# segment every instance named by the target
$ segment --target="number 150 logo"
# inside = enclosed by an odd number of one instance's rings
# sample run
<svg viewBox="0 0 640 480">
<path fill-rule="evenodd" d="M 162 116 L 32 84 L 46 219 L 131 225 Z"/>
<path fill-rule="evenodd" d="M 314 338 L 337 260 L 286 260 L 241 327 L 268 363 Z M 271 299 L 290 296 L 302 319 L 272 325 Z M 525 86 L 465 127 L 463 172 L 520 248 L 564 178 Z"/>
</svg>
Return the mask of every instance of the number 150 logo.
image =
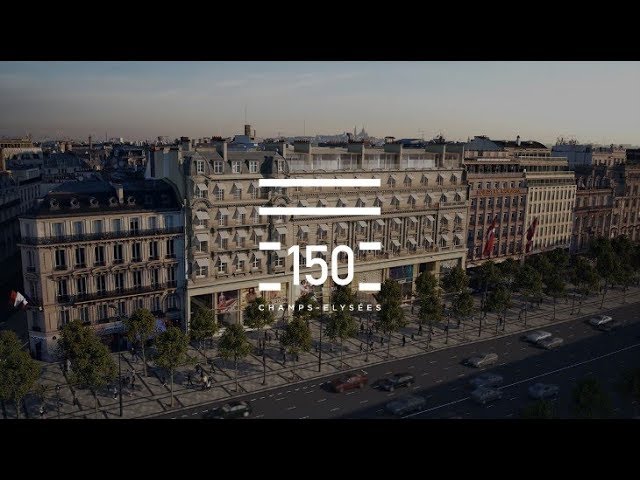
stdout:
<svg viewBox="0 0 640 480">
<path fill-rule="evenodd" d="M 334 283 L 344 286 L 352 282 L 354 275 L 354 252 L 349 246 L 343 245 L 339 245 L 331 252 L 331 276 Z M 306 247 L 306 267 L 312 267 L 318 265 L 321 270 L 320 278 L 315 278 L 310 274 L 306 274 L 306 279 L 312 286 L 319 286 L 324 284 L 328 276 L 328 266 L 326 261 L 322 258 L 318 257 L 314 257 L 314 253 L 325 253 L 329 250 L 326 245 L 310 245 Z M 296 245 L 289 248 L 287 252 L 289 255 L 293 254 L 293 285 L 300 285 L 300 247 Z M 347 276 L 341 279 L 338 274 L 338 257 L 341 252 L 345 253 L 347 257 Z"/>
</svg>

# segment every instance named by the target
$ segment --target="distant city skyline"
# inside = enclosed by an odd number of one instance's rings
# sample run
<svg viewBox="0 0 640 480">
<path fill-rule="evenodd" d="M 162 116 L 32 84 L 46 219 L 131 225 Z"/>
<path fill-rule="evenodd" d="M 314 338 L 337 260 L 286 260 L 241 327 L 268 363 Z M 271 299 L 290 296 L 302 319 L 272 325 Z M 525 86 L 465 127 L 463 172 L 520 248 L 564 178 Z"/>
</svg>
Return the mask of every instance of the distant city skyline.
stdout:
<svg viewBox="0 0 640 480">
<path fill-rule="evenodd" d="M 84 140 L 91 134 L 97 142 L 114 136 L 134 140 L 184 136 L 196 137 L 241 135 L 246 120 L 260 137 L 332 135 L 365 128 L 368 134 L 379 138 L 389 135 L 399 138 L 432 138 L 440 133 L 450 140 L 464 140 L 477 134 L 497 139 L 534 139 L 550 145 L 557 137 L 574 138 L 583 143 L 640 144 L 640 62 L 384 62 L 0 62 L 0 136 L 23 136 L 30 133 L 37 140 L 67 137 Z"/>
</svg>

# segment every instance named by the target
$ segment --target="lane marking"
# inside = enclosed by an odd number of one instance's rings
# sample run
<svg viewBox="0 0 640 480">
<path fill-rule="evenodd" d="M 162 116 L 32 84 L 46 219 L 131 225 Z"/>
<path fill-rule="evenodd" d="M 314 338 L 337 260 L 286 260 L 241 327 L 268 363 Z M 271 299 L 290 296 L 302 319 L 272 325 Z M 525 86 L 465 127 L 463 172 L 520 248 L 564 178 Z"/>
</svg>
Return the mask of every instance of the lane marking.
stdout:
<svg viewBox="0 0 640 480">
<path fill-rule="evenodd" d="M 297 406 L 290 406 L 292 407 L 288 407 L 287 410 L 289 411 L 297 408 L 295 407 Z"/>
<path fill-rule="evenodd" d="M 276 398 L 275 401 L 278 401 L 286 399 L 286 397 L 279 397 L 281 398 Z"/>
<path fill-rule="evenodd" d="M 307 390 L 309 391 L 305 392 L 305 394 L 309 394 L 314 392 L 314 390 Z"/>
<path fill-rule="evenodd" d="M 369 400 L 364 400 L 360 401 L 360 404 L 363 404 L 368 403 Z"/>
<path fill-rule="evenodd" d="M 327 400 L 328 399 L 325 398 L 317 400 L 317 403 L 319 403 L 323 402 Z"/>
<path fill-rule="evenodd" d="M 330 412 L 334 412 L 340 410 L 340 407 L 336 407 L 332 409 L 331 408 Z"/>
<path fill-rule="evenodd" d="M 306 419 L 310 417 L 308 416 L 303 416 L 305 417 L 301 417 L 298 419 Z"/>
</svg>

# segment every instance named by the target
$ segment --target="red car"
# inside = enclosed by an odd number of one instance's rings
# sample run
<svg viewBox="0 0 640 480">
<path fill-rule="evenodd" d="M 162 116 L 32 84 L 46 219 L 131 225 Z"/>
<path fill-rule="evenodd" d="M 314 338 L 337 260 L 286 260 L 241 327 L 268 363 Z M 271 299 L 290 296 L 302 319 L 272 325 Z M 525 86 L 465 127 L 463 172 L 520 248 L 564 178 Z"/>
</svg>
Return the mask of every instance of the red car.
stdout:
<svg viewBox="0 0 640 480">
<path fill-rule="evenodd" d="M 357 388 L 362 388 L 366 385 L 368 381 L 368 377 L 364 373 L 354 373 L 348 374 L 340 378 L 334 380 L 330 382 L 332 389 L 336 392 L 341 393 L 345 391 Z"/>
</svg>

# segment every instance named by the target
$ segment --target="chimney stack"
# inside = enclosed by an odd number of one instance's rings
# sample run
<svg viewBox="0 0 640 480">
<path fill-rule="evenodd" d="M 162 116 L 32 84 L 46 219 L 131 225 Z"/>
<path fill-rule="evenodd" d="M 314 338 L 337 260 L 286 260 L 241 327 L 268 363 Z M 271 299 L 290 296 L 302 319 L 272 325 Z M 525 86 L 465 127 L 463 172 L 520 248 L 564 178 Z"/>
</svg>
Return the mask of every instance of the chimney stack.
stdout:
<svg viewBox="0 0 640 480">
<path fill-rule="evenodd" d="M 248 137 L 252 136 L 251 135 L 251 125 L 245 124 L 244 127 L 244 135 Z"/>
<path fill-rule="evenodd" d="M 520 136 L 518 135 L 516 139 L 516 142 L 517 146 L 520 146 L 521 144 L 520 140 Z"/>
</svg>

